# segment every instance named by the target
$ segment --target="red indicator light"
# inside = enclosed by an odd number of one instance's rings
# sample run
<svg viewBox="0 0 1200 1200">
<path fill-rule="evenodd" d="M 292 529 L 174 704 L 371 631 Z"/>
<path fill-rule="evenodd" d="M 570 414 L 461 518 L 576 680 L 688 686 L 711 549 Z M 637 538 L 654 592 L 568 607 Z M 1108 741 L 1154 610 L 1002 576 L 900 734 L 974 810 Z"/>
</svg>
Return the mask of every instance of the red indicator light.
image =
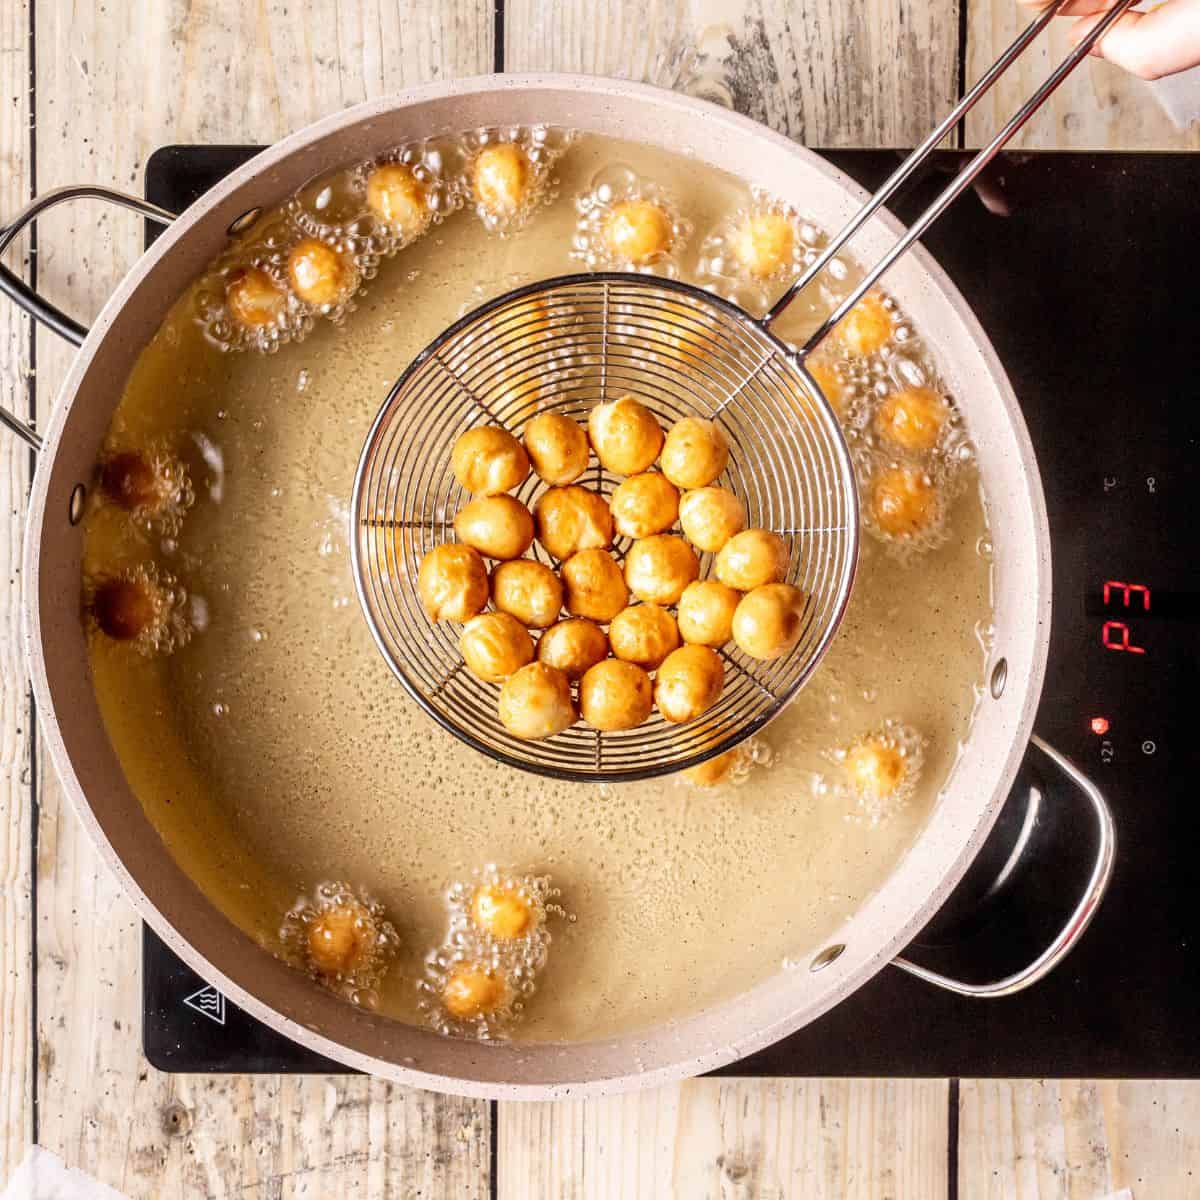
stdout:
<svg viewBox="0 0 1200 1200">
<path fill-rule="evenodd" d="M 1099 736 L 1102 736 L 1108 733 L 1110 728 L 1110 722 L 1106 717 L 1100 716 L 1091 718 L 1090 727 L 1093 733 Z"/>
</svg>

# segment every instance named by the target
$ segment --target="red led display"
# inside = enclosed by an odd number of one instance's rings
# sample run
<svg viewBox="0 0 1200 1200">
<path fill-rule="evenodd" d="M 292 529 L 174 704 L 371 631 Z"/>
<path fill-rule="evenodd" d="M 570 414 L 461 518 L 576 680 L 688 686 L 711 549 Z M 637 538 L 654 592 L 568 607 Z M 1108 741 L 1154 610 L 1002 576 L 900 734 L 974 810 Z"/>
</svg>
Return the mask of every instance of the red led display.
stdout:
<svg viewBox="0 0 1200 1200">
<path fill-rule="evenodd" d="M 1137 612 L 1140 604 L 1140 612 L 1148 614 L 1151 610 L 1151 589 L 1145 585 L 1115 580 L 1106 580 L 1103 585 L 1103 603 L 1109 606 L 1117 606 Z M 1129 626 L 1123 621 L 1108 620 L 1102 625 L 1101 640 L 1105 648 L 1114 651 L 1145 655 L 1146 649 L 1133 642 Z"/>
<path fill-rule="evenodd" d="M 1105 605 L 1112 602 L 1113 593 L 1119 592 L 1125 608 L 1132 607 L 1131 598 L 1135 593 L 1140 597 L 1143 611 L 1149 612 L 1151 608 L 1151 592 L 1149 588 L 1140 584 L 1131 584 L 1114 580 L 1107 580 L 1103 586 L 1103 598 Z"/>
<path fill-rule="evenodd" d="M 1145 654 L 1145 649 L 1132 643 L 1130 639 L 1130 631 L 1128 626 L 1122 622 L 1106 621 L 1102 629 L 1102 640 L 1105 647 L 1110 650 L 1131 652 L 1137 654 Z"/>
</svg>

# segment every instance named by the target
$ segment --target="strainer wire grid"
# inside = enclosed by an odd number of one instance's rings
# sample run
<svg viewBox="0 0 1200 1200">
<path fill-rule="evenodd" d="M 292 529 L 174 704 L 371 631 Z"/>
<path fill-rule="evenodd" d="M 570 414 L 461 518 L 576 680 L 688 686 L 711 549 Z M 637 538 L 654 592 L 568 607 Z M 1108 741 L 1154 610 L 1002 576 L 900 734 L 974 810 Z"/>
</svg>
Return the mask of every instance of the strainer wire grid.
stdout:
<svg viewBox="0 0 1200 1200">
<path fill-rule="evenodd" d="M 357 528 L 351 541 L 356 587 L 376 643 L 407 691 L 436 721 L 475 748 L 509 765 L 561 779 L 592 782 L 643 779 L 679 771 L 730 749 L 763 727 L 808 679 L 836 631 L 850 594 L 858 550 L 857 496 L 849 453 L 836 419 L 790 349 L 740 308 L 688 284 L 646 276 L 614 273 L 571 275 L 532 284 L 487 303 L 447 329 L 412 362 L 393 388 L 369 432 L 356 476 L 351 508 Z M 415 591 L 420 558 L 437 544 L 454 540 L 453 516 L 466 496 L 450 471 L 450 450 L 459 433 L 477 424 L 496 424 L 519 436 L 525 420 L 541 411 L 557 411 L 581 421 L 597 402 L 632 393 L 666 426 L 684 416 L 706 416 L 722 424 L 733 448 L 728 469 L 717 482 L 742 497 L 752 527 L 772 528 L 790 539 L 788 579 L 809 596 L 797 649 L 775 662 L 758 662 L 736 650 L 722 650 L 727 686 L 715 707 L 688 726 L 668 724 L 657 714 L 634 730 L 606 734 L 580 724 L 544 742 L 520 741 L 503 728 L 496 713 L 497 686 L 480 682 L 464 667 L 455 628 L 429 622 Z M 609 495 L 618 480 L 593 463 L 578 482 Z M 514 494 L 531 508 L 545 487 L 533 474 Z M 618 537 L 612 553 L 620 562 L 630 543 Z M 537 542 L 532 557 L 556 565 Z M 708 576 L 712 555 L 701 555 L 701 578 Z"/>
<path fill-rule="evenodd" d="M 568 780 L 639 779 L 679 771 L 729 749 L 762 727 L 809 677 L 844 613 L 858 554 L 857 498 L 848 453 L 835 419 L 802 363 L 880 278 L 968 187 L 1136 0 L 1115 0 L 985 146 L 977 152 L 919 217 L 868 270 L 794 355 L 770 332 L 768 327 L 920 166 L 1063 8 L 1066 0 L 1052 0 L 809 264 L 759 322 L 726 301 L 675 281 L 617 274 L 569 276 L 533 284 L 490 302 L 446 330 L 401 376 L 371 428 L 354 481 L 353 508 L 357 525 L 351 543 L 357 591 L 376 643 L 403 684 L 428 713 L 463 740 L 504 763 Z M 788 577 L 820 600 L 804 570 L 798 556 L 811 551 L 812 536 L 843 535 L 832 607 L 810 603 L 798 652 L 765 666 L 725 653 L 735 678 L 712 711 L 690 725 L 667 728 L 660 717 L 628 733 L 606 735 L 576 727 L 542 743 L 519 742 L 494 720 L 495 689 L 472 680 L 445 628 L 431 627 L 414 598 L 418 550 L 451 538 L 453 508 L 461 493 L 447 474 L 448 438 L 481 416 L 516 431 L 532 412 L 551 407 L 581 418 L 594 402 L 632 392 L 667 422 L 696 408 L 682 403 L 680 377 L 727 389 L 719 402 L 699 410 L 745 432 L 749 394 L 779 403 L 782 382 L 770 368 L 782 363 L 794 387 L 782 390 L 792 410 L 805 401 L 827 446 L 810 435 L 791 447 L 776 415 L 767 446 L 732 436 L 739 458 L 722 479 L 729 485 L 741 480 L 751 523 L 789 531 L 794 539 Z M 598 286 L 603 289 L 600 356 L 581 354 L 573 332 L 547 331 L 546 307 L 533 304 L 536 294 Z M 392 421 L 405 390 L 418 384 L 443 407 L 432 430 L 414 439 L 407 456 L 425 454 L 415 468 L 425 487 L 399 486 L 395 470 L 380 465 L 405 454 Z M 621 326 L 640 310 L 610 312 L 610 291 L 622 287 L 658 288 L 661 328 L 629 371 L 611 352 L 627 340 Z M 552 365 L 561 383 L 553 403 L 546 404 L 535 372 L 515 372 L 500 343 L 460 338 L 465 330 L 509 309 L 508 319 L 498 323 L 507 338 L 537 334 L 543 366 Z M 821 485 L 804 492 L 804 520 L 787 511 L 782 480 L 816 448 L 830 452 L 817 474 Z M 694 316 L 698 310 L 722 321 L 735 347 L 760 346 L 761 356 L 730 376 L 720 367 L 725 344 Z M 529 481 L 519 494 L 531 504 L 540 486 Z M 611 491 L 613 480 L 597 468 L 594 484 Z M 500 383 L 505 404 L 497 409 L 488 390 Z M 415 628 L 423 632 L 407 651 L 401 643 Z M 723 723 L 740 704 L 743 718 L 731 727 Z M 650 380 L 659 391 L 651 398 L 637 384 Z M 420 518 L 412 519 L 409 503 L 420 499 Z M 713 363 L 696 350 L 719 351 Z M 439 373 L 441 387 L 421 376 Z M 826 546 L 826 569 L 835 557 Z"/>
</svg>

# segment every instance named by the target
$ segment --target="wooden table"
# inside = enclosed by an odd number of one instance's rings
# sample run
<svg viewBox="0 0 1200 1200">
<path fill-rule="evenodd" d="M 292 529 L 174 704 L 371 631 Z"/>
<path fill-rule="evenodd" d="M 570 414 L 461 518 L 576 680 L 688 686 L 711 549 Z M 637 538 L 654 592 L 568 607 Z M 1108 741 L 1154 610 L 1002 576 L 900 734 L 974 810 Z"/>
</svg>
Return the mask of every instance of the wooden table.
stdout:
<svg viewBox="0 0 1200 1200">
<path fill-rule="evenodd" d="M 0 959 L 0 1190 L 34 1141 L 129 1196 L 627 1198 L 998 1198 L 1095 1200 L 1125 1186 L 1140 1200 L 1200 1195 L 1200 1084 L 1104 1081 L 702 1080 L 639 1095 L 563 1104 L 499 1105 L 436 1096 L 364 1078 L 165 1076 L 140 1056 L 138 920 L 84 837 L 40 750 L 19 650 L 20 550 L 31 457 L 15 437 L 0 438 Z M 168 142 L 270 142 L 325 113 L 422 82 L 502 69 L 592 71 L 683 87 L 700 76 L 721 81 L 736 108 L 813 145 L 911 145 L 1016 32 L 1019 17 L 1007 0 L 529 0 L 310 0 L 139 0 L 0 0 L 0 214 L 54 185 L 87 180 L 138 191 L 147 154 Z M 75 315 L 92 315 L 141 250 L 140 222 L 108 209 L 81 205 L 50 218 L 8 260 Z M 1200 131 L 1176 132 L 1141 85 L 1096 62 L 1080 71 L 1025 136 L 1025 144 L 1054 147 L 1197 148 Z M 0 306 L 0 396 L 9 408 L 46 416 L 71 352 L 7 304 Z M 967 143 L 977 143 L 1046 69 L 1045 46 L 969 120 Z"/>
</svg>

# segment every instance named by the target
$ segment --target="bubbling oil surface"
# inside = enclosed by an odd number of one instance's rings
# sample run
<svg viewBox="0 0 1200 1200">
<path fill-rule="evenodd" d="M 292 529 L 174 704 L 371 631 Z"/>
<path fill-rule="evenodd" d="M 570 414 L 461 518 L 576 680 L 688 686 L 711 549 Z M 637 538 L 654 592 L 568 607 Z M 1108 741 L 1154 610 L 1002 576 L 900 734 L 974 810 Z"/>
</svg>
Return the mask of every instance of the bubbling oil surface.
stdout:
<svg viewBox="0 0 1200 1200">
<path fill-rule="evenodd" d="M 510 1036 L 542 1040 L 594 1038 L 684 1015 L 740 992 L 818 947 L 888 876 L 926 821 L 967 734 L 981 689 L 991 595 L 986 526 L 980 488 L 958 418 L 920 465 L 938 480 L 953 460 L 944 524 L 920 554 L 866 537 L 857 585 L 842 629 L 814 680 L 766 731 L 747 786 L 699 788 L 671 779 L 608 788 L 553 782 L 499 766 L 442 731 L 409 700 L 376 650 L 355 601 L 348 542 L 348 499 L 361 443 L 384 395 L 415 353 L 466 309 L 517 284 L 579 269 L 578 200 L 613 178 L 635 179 L 669 197 L 695 234 L 675 251 L 670 270 L 695 280 L 720 256 L 711 235 L 762 200 L 736 180 L 683 157 L 586 135 L 555 165 L 549 193 L 521 230 L 500 237 L 466 205 L 446 204 L 424 235 L 394 254 L 374 254 L 351 304 L 329 321 L 289 312 L 268 353 L 222 350 L 211 332 L 212 276 L 180 299 L 133 369 L 109 435 L 111 446 L 169 445 L 186 468 L 195 500 L 172 536 L 101 511 L 89 514 L 84 572 L 93 579 L 151 562 L 185 588 L 198 631 L 166 657 L 95 641 L 91 664 L 102 713 L 131 785 L 172 852 L 222 911 L 277 953 L 283 916 L 324 881 L 339 880 L 379 901 L 396 931 L 396 955 L 373 1000 L 381 1012 L 409 1021 L 427 1020 L 428 974 L 455 931 L 456 884 L 493 862 L 514 878 L 551 876 L 572 919 L 552 922 L 549 946 L 538 948 L 537 985 Z M 869 471 L 883 454 L 872 436 L 871 413 L 895 381 L 937 382 L 932 353 L 899 316 L 900 336 L 866 362 L 833 354 L 851 398 L 846 411 L 859 464 Z M 836 752 L 892 720 L 922 737 L 921 774 L 903 803 L 870 813 L 839 777 Z M 798 341 L 852 273 L 840 263 L 822 300 L 800 304 L 780 332 Z M 297 200 L 318 210 L 320 190 Z M 800 255 L 818 235 L 806 227 Z"/>
</svg>

